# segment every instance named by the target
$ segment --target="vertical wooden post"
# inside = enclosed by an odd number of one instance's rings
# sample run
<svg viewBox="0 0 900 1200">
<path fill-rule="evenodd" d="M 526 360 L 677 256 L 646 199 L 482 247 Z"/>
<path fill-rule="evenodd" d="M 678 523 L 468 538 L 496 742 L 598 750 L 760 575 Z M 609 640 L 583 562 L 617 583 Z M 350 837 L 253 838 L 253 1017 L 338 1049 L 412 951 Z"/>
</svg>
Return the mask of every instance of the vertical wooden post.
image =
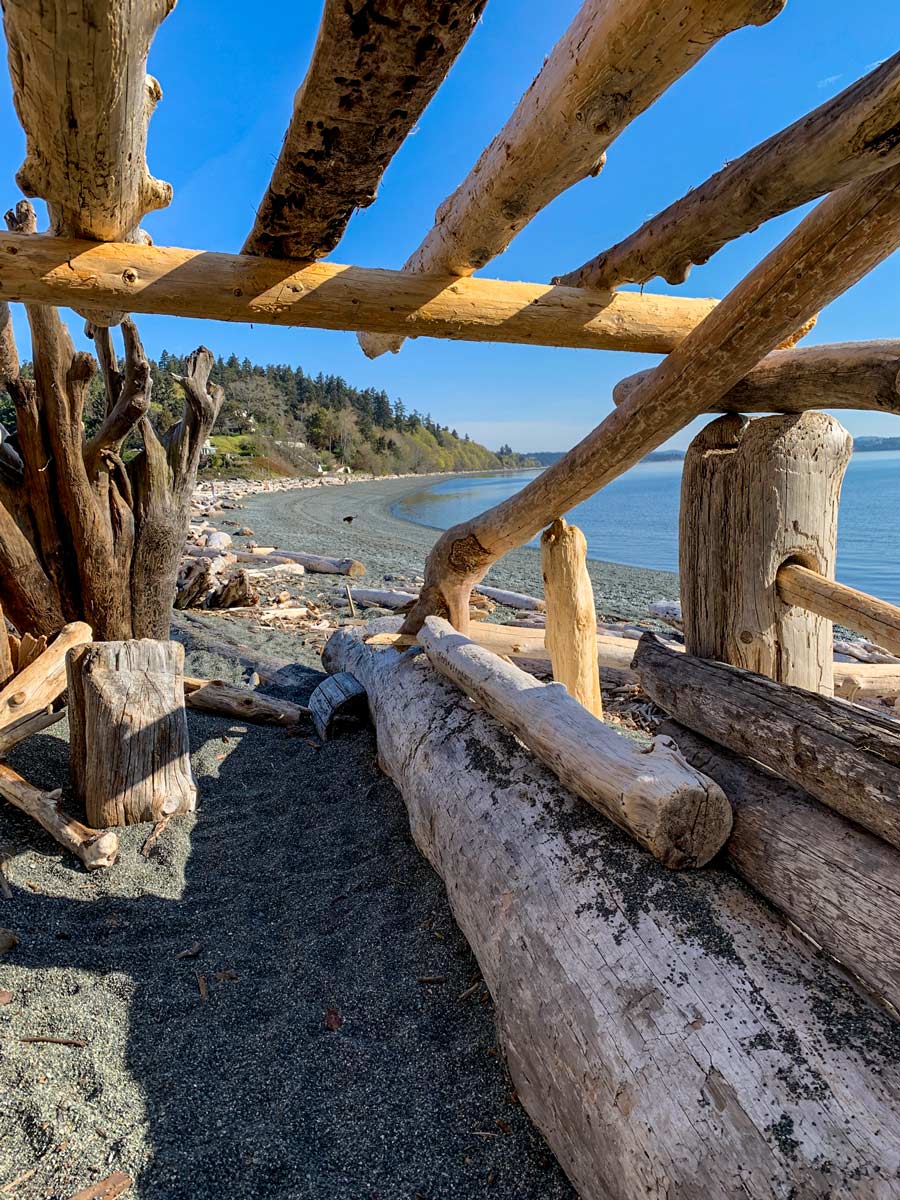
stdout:
<svg viewBox="0 0 900 1200">
<path fill-rule="evenodd" d="M 681 491 L 680 538 L 680 577 L 686 648 L 689 653 L 753 670 L 774 679 L 828 695 L 833 694 L 833 623 L 804 609 L 784 604 L 777 593 L 776 574 L 785 561 L 797 562 L 834 579 L 838 508 L 841 485 L 853 444 L 849 434 L 834 418 L 820 412 L 752 419 L 730 413 L 710 423 L 693 440 L 686 456 Z"/>
<path fill-rule="evenodd" d="M 196 803 L 196 788 L 190 768 L 188 735 L 184 705 L 183 646 L 174 642 L 141 639 L 125 641 L 99 642 L 70 651 L 67 659 L 72 779 L 77 797 L 84 803 L 89 824 L 97 828 L 159 820 L 168 815 L 192 811 Z"/>
<path fill-rule="evenodd" d="M 570 694 L 597 718 L 603 717 L 598 662 L 597 621 L 591 582 L 586 566 L 586 541 L 580 529 L 558 518 L 541 536 L 541 560 L 547 613 L 545 643 L 551 658 L 554 680 L 564 684 Z"/>
<path fill-rule="evenodd" d="M 4 687 L 13 676 L 17 667 L 13 662 L 9 637 L 2 607 L 0 607 L 0 688 Z"/>
</svg>

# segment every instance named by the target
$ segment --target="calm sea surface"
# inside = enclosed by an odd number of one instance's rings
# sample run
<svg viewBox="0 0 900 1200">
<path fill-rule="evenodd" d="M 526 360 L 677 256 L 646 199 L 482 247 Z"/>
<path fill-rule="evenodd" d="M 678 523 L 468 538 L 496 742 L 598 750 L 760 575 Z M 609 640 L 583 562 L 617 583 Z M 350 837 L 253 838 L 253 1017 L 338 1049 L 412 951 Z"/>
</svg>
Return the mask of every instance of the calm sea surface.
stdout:
<svg viewBox="0 0 900 1200">
<path fill-rule="evenodd" d="M 678 515 L 682 462 L 653 462 L 639 465 L 566 515 L 585 532 L 591 558 L 647 568 L 677 571 Z M 854 454 L 846 472 L 840 507 L 837 570 L 838 580 L 900 605 L 900 452 Z M 513 495 L 537 474 L 533 471 L 488 476 L 451 478 L 407 497 L 394 506 L 396 516 L 443 530 Z"/>
</svg>

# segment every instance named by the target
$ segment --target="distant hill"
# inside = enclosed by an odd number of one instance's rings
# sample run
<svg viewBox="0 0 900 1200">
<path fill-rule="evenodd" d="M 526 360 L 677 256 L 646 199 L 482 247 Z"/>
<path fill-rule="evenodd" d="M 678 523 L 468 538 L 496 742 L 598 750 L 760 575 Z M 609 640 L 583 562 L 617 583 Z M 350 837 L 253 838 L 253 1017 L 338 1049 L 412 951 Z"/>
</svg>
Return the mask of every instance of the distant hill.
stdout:
<svg viewBox="0 0 900 1200">
<path fill-rule="evenodd" d="M 854 438 L 853 451 L 860 452 L 891 451 L 900 450 L 900 437 L 863 436 Z"/>
<path fill-rule="evenodd" d="M 659 450 L 648 453 L 642 461 L 680 461 L 684 459 L 686 453 L 682 450 Z M 548 467 L 557 461 L 563 456 L 563 452 L 529 452 L 525 457 L 537 461 L 541 466 Z M 875 440 L 892 440 L 890 439 L 871 439 Z"/>
</svg>

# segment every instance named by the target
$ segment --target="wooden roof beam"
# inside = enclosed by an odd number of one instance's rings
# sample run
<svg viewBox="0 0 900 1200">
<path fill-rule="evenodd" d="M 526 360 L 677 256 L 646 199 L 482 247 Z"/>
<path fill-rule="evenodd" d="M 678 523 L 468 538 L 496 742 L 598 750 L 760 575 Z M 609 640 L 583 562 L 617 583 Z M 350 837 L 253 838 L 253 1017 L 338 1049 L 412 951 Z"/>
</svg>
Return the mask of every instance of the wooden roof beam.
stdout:
<svg viewBox="0 0 900 1200">
<path fill-rule="evenodd" d="M 175 0 L 80 0 L 75 5 L 61 0 L 3 0 L 2 7 L 15 107 L 27 139 L 27 157 L 16 178 L 26 196 L 42 198 L 48 205 L 52 232 L 64 236 L 102 241 L 137 241 L 140 223 L 147 212 L 164 207 L 171 201 L 172 186 L 150 176 L 146 162 L 146 140 L 149 118 L 162 93 L 156 80 L 145 73 L 149 49 L 156 30 L 174 6 Z"/>
<path fill-rule="evenodd" d="M 500 132 L 487 147 L 459 188 L 439 207 L 433 227 L 403 270 L 432 274 L 470 275 L 504 250 L 533 217 L 567 188 L 602 169 L 606 150 L 624 128 L 728 33 L 746 25 L 762 25 L 779 13 L 785 0 L 587 0 Z M 403 339 L 360 336 L 361 346 L 370 357 L 399 349 Z"/>
<path fill-rule="evenodd" d="M 653 218 L 628 237 L 575 270 L 553 280 L 564 285 L 608 290 L 627 282 L 644 283 L 659 275 L 671 284 L 683 283 L 693 264 L 703 264 L 728 242 L 755 229 L 766 221 L 851 182 L 883 170 L 900 161 L 900 51 L 843 92 L 734 161 Z"/>
<path fill-rule="evenodd" d="M 606 295 L 593 291 L 494 280 L 427 276 L 319 262 L 306 265 L 290 261 L 123 243 L 103 243 L 11 233 L 0 234 L 0 295 L 8 301 L 111 309 L 240 322 L 345 330 L 368 329 L 380 333 L 481 341 L 669 353 L 716 307 L 716 300 L 621 293 Z"/>
<path fill-rule="evenodd" d="M 871 410 L 900 415 L 900 339 L 823 345 L 773 352 L 766 357 L 739 382 L 721 397 L 712 400 L 708 411 L 747 413 L 799 413 L 810 410 L 831 409 Z M 613 400 L 617 406 L 625 402 L 654 372 L 650 369 L 624 378 L 613 388 Z"/>
<path fill-rule="evenodd" d="M 295 98 L 293 113 L 275 169 L 243 252 L 277 258 L 312 259 L 322 257 L 337 245 L 354 211 L 372 204 L 385 169 L 445 77 L 479 19 L 487 0 L 382 0 L 376 5 L 364 0 L 326 0 L 310 68 Z"/>
</svg>

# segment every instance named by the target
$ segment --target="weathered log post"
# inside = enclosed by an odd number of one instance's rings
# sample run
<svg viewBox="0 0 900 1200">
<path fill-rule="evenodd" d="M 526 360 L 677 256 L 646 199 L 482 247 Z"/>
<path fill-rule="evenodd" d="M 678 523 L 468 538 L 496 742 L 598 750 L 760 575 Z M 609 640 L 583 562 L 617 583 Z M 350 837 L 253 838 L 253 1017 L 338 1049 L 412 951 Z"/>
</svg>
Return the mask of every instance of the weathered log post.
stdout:
<svg viewBox="0 0 900 1200">
<path fill-rule="evenodd" d="M 159 820 L 165 816 L 194 810 L 197 790 L 190 769 L 188 733 L 184 705 L 184 649 L 179 643 L 142 639 L 128 641 L 100 642 L 71 651 L 67 659 L 71 745 L 71 772 L 76 795 L 84 803 L 89 824 L 98 828 Z"/>
<path fill-rule="evenodd" d="M 551 656 L 554 680 L 563 684 L 572 696 L 596 717 L 603 717 L 598 660 L 597 619 L 591 582 L 586 565 L 587 545 L 582 531 L 558 518 L 541 536 L 541 562 L 547 613 L 545 644 Z"/>
<path fill-rule="evenodd" d="M 680 576 L 686 650 L 690 653 L 752 670 L 773 679 L 829 695 L 833 694 L 832 622 L 807 610 L 783 603 L 776 585 L 777 570 L 787 562 L 796 562 L 834 579 L 839 494 L 853 441 L 837 420 L 823 413 L 809 412 L 800 415 L 774 416 L 751 421 L 732 413 L 708 424 L 692 442 L 686 457 L 682 482 L 680 526 Z"/>
</svg>

